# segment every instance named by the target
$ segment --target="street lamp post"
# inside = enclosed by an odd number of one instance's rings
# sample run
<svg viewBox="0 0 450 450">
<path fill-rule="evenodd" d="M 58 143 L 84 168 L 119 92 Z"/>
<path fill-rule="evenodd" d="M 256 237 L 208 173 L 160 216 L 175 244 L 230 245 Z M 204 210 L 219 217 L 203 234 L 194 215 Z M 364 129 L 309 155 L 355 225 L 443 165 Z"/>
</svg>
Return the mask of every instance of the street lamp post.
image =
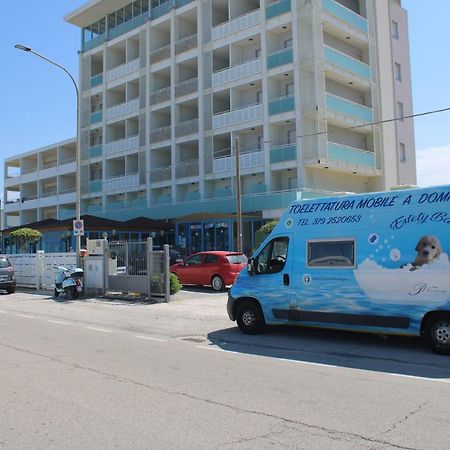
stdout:
<svg viewBox="0 0 450 450">
<path fill-rule="evenodd" d="M 40 58 L 56 66 L 64 71 L 68 75 L 72 82 L 76 92 L 76 164 L 76 220 L 80 220 L 81 213 L 80 190 L 80 171 L 81 165 L 80 146 L 79 123 L 79 92 L 78 87 L 73 77 L 67 69 L 63 66 L 28 47 L 16 43 L 15 48 L 27 52 L 31 53 Z M 76 259 L 77 267 L 80 267 L 80 259 L 81 237 L 78 233 L 76 236 Z"/>
</svg>

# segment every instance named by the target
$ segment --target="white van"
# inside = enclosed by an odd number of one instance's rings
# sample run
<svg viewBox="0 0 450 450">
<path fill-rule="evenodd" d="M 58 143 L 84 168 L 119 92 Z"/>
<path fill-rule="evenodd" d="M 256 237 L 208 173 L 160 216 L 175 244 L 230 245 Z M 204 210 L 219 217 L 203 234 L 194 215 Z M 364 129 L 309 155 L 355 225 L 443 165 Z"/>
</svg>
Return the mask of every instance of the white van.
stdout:
<svg viewBox="0 0 450 450">
<path fill-rule="evenodd" d="M 243 333 L 252 334 L 260 332 L 266 324 L 293 324 L 389 334 L 423 335 L 437 353 L 450 354 L 450 265 L 448 256 L 450 249 L 450 185 L 436 188 L 406 190 L 297 201 L 288 208 L 272 232 L 261 245 L 230 289 L 227 308 L 230 319 L 235 320 Z"/>
</svg>

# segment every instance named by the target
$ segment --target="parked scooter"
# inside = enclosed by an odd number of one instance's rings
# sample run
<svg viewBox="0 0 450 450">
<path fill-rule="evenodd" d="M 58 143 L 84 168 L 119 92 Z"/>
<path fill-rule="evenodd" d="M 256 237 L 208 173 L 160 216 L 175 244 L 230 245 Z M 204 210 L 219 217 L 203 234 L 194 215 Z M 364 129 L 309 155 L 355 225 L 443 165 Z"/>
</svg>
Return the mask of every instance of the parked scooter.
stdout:
<svg viewBox="0 0 450 450">
<path fill-rule="evenodd" d="M 83 269 L 79 268 L 69 269 L 65 267 L 59 266 L 55 277 L 55 283 L 54 296 L 57 297 L 62 293 L 67 295 L 74 299 L 78 298 L 83 289 L 82 279 L 84 274 Z"/>
</svg>

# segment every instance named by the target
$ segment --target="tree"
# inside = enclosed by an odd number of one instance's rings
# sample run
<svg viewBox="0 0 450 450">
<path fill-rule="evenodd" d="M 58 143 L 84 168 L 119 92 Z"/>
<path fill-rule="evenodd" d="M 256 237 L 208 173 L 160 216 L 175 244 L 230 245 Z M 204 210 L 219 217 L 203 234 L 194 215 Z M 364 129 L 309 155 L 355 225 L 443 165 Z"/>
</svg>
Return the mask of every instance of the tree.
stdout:
<svg viewBox="0 0 450 450">
<path fill-rule="evenodd" d="M 277 224 L 278 222 L 276 219 L 265 224 L 258 229 L 255 234 L 255 246 L 259 246 L 264 240 L 272 231 Z"/>
<path fill-rule="evenodd" d="M 23 252 L 29 252 L 32 246 L 38 243 L 42 237 L 42 233 L 37 230 L 29 228 L 21 228 L 10 233 L 12 243 L 16 244 L 19 250 Z"/>
</svg>

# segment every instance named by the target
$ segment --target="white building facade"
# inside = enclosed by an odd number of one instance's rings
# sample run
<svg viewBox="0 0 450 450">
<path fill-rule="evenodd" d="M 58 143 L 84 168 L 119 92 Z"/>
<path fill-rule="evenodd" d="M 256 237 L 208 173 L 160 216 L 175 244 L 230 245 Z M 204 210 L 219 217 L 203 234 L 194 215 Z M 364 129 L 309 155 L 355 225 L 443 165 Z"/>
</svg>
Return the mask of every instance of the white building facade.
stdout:
<svg viewBox="0 0 450 450">
<path fill-rule="evenodd" d="M 244 237 L 251 236 L 264 219 L 275 218 L 294 199 L 333 195 L 339 192 L 363 192 L 383 190 L 399 185 L 416 183 L 414 138 L 412 120 L 383 121 L 412 114 L 407 18 L 399 0 L 136 0 L 93 0 L 64 18 L 82 29 L 82 46 L 80 56 L 81 212 L 123 220 L 141 216 L 162 219 L 173 219 L 177 222 L 176 241 L 193 251 L 202 248 L 232 248 L 235 236 L 233 215 L 236 210 L 236 146 L 239 141 Z"/>
</svg>

